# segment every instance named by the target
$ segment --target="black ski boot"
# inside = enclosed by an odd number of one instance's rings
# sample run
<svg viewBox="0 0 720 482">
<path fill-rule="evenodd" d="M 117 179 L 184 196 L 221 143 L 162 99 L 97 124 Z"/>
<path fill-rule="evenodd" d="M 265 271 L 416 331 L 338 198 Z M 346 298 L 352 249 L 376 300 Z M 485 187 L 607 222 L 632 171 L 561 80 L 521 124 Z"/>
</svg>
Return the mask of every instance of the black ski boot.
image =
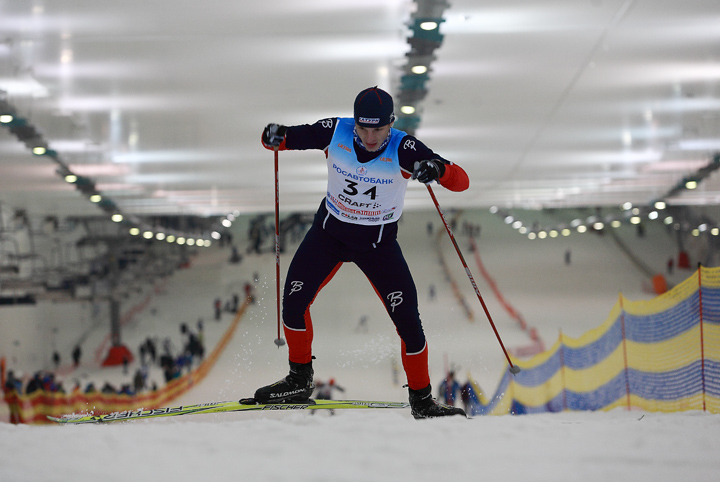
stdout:
<svg viewBox="0 0 720 482">
<path fill-rule="evenodd" d="M 314 390 L 312 362 L 304 364 L 290 362 L 290 370 L 289 375 L 275 383 L 258 389 L 255 393 L 254 398 L 256 402 L 261 404 L 274 403 L 304 403 L 308 402 Z"/>
<path fill-rule="evenodd" d="M 411 407 L 411 413 L 415 419 L 419 419 L 440 417 L 456 415 L 467 416 L 463 409 L 436 402 L 432 397 L 432 389 L 430 384 L 423 389 L 417 390 L 409 389 L 409 400 Z"/>
</svg>

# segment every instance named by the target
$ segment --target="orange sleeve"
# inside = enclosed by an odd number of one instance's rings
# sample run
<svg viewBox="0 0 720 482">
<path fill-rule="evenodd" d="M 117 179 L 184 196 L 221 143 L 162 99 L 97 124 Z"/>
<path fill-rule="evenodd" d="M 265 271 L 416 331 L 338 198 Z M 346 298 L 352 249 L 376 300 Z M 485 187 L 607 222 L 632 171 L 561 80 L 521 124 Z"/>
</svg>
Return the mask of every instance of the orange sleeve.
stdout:
<svg viewBox="0 0 720 482">
<path fill-rule="evenodd" d="M 442 177 L 438 181 L 440 185 L 451 191 L 459 192 L 468 189 L 469 185 L 469 179 L 465 171 L 458 165 L 450 163 L 445 165 L 445 171 Z"/>
</svg>

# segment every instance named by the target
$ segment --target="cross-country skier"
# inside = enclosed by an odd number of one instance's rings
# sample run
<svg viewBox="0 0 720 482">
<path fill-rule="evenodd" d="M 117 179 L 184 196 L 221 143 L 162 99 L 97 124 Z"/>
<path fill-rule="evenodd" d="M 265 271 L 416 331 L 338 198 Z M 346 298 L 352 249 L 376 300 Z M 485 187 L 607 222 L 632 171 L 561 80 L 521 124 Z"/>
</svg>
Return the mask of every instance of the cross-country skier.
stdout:
<svg viewBox="0 0 720 482">
<path fill-rule="evenodd" d="M 328 170 L 327 194 L 321 203 L 312 225 L 294 256 L 288 270 L 283 295 L 283 327 L 289 349 L 290 374 L 280 381 L 257 390 L 254 398 L 259 403 L 305 402 L 313 392 L 312 344 L 313 327 L 309 309 L 319 291 L 333 277 L 343 262 L 353 262 L 363 271 L 382 300 L 401 339 L 401 357 L 407 378 L 412 415 L 416 418 L 424 418 L 466 414 L 462 409 L 437 403 L 432 397 L 428 366 L 428 347 L 419 315 L 416 287 L 397 240 L 398 221 L 402 214 L 407 184 L 411 178 L 426 184 L 435 181 L 451 191 L 463 191 L 469 187 L 468 176 L 462 168 L 442 158 L 414 137 L 394 128 L 393 98 L 377 86 L 359 92 L 354 103 L 354 118 L 326 118 L 311 125 L 285 126 L 271 123 L 263 130 L 262 143 L 267 149 L 292 150 L 318 149 L 325 152 Z"/>
</svg>

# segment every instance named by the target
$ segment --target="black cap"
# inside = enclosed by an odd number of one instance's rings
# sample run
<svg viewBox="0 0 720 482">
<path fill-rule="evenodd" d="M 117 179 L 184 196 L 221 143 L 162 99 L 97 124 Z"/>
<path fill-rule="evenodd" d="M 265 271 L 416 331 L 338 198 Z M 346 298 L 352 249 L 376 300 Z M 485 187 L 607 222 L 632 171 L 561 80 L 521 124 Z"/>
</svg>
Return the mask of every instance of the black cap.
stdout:
<svg viewBox="0 0 720 482">
<path fill-rule="evenodd" d="M 392 123 L 395 119 L 393 111 L 393 98 L 386 92 L 376 86 L 361 91 L 357 96 L 354 103 L 354 119 L 357 124 L 364 127 L 381 127 Z"/>
</svg>

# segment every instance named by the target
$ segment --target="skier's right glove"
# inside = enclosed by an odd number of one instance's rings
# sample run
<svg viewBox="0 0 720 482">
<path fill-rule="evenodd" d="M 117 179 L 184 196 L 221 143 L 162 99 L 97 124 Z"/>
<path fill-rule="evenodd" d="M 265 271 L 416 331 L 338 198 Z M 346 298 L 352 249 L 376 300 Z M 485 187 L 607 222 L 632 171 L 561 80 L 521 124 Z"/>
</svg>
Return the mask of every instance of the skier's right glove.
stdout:
<svg viewBox="0 0 720 482">
<path fill-rule="evenodd" d="M 264 147 L 272 150 L 281 147 L 284 142 L 287 129 L 286 126 L 270 123 L 264 128 L 262 136 L 262 142 Z"/>
</svg>

